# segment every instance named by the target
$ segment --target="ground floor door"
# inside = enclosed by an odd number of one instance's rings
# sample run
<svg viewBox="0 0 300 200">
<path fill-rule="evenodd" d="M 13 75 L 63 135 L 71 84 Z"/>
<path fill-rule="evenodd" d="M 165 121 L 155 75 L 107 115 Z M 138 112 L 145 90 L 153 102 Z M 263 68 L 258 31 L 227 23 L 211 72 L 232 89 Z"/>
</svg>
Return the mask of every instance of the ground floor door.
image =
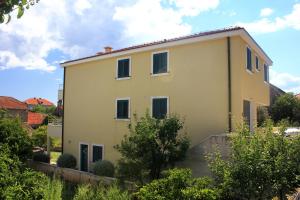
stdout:
<svg viewBox="0 0 300 200">
<path fill-rule="evenodd" d="M 83 171 L 88 171 L 88 145 L 86 144 L 80 144 L 80 170 Z"/>
<path fill-rule="evenodd" d="M 244 100 L 243 103 L 243 115 L 245 123 L 246 123 L 251 131 L 252 131 L 251 110 L 251 102 L 247 100 Z"/>
</svg>

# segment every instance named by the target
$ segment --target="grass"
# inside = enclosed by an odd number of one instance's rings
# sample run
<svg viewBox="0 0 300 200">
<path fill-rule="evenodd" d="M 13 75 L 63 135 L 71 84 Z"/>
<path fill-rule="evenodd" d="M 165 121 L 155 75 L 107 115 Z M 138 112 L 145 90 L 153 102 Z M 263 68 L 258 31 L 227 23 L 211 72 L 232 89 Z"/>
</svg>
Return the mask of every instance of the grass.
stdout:
<svg viewBox="0 0 300 200">
<path fill-rule="evenodd" d="M 50 156 L 51 156 L 50 163 L 51 164 L 56 164 L 58 158 L 61 154 L 61 152 L 57 152 L 51 151 Z"/>
</svg>

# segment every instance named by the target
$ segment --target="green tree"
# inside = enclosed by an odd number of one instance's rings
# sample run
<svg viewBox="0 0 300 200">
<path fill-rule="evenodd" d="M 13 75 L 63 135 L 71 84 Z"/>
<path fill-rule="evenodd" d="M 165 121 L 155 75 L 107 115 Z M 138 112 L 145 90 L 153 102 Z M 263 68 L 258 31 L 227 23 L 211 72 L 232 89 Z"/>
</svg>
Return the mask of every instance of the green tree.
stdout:
<svg viewBox="0 0 300 200">
<path fill-rule="evenodd" d="M 0 146 L 4 145 L 8 145 L 9 148 L 12 154 L 18 156 L 21 161 L 25 161 L 26 159 L 31 157 L 32 153 L 32 144 L 27 132 L 22 126 L 22 124 L 20 120 L 16 118 L 15 119 L 9 118 L 1 118 L 0 121 Z"/>
<path fill-rule="evenodd" d="M 160 119 L 151 118 L 148 111 L 145 116 L 137 120 L 135 115 L 136 124 L 130 124 L 129 126 L 130 134 L 125 136 L 121 142 L 121 144 L 114 147 L 121 153 L 122 158 L 118 161 L 119 167 L 119 173 L 120 175 L 130 179 L 136 179 L 142 182 L 145 176 L 151 179 L 155 179 L 159 178 L 162 170 L 167 167 L 174 166 L 175 162 L 178 161 L 183 160 L 189 147 L 189 141 L 185 134 L 180 134 L 179 132 L 183 127 L 184 124 L 177 116 L 173 115 L 168 118 Z"/>
<path fill-rule="evenodd" d="M 41 126 L 37 128 L 32 134 L 32 142 L 34 146 L 45 148 L 47 147 L 47 126 Z"/>
<path fill-rule="evenodd" d="M 291 124 L 295 123 L 296 125 L 300 126 L 300 100 L 297 98 L 291 93 L 287 93 L 277 98 L 275 102 L 271 107 L 271 113 L 270 111 L 271 117 L 276 123 L 283 119 L 288 119 Z"/>
<path fill-rule="evenodd" d="M 25 9 L 29 9 L 29 7 L 39 2 L 39 0 L 0 0 L 0 24 L 5 22 L 5 17 L 7 17 L 7 19 L 6 23 L 8 23 L 9 22 L 11 18 L 10 14 L 12 11 L 18 9 L 17 18 L 23 17 L 22 16 L 24 13 Z"/>
<path fill-rule="evenodd" d="M 272 199 L 275 195 L 280 199 L 286 199 L 286 195 L 295 191 L 296 188 L 300 186 L 300 137 L 286 137 L 284 131 L 286 126 L 282 125 L 278 132 L 274 133 L 272 124 L 269 120 L 264 127 L 256 130 L 255 133 L 251 133 L 247 128 L 243 127 L 231 138 L 231 153 L 229 159 L 225 160 L 217 153 L 208 156 L 209 164 L 216 183 L 222 192 L 222 199 Z"/>
</svg>

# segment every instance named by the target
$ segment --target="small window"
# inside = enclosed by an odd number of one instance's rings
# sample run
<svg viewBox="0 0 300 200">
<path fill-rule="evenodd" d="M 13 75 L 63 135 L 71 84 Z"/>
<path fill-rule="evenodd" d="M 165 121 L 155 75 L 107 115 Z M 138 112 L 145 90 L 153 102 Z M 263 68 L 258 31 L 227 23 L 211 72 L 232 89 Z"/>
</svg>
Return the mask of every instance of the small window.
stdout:
<svg viewBox="0 0 300 200">
<path fill-rule="evenodd" d="M 251 50 L 248 46 L 247 49 L 247 65 L 246 63 L 247 67 L 246 65 L 247 69 L 247 70 L 252 71 L 252 55 Z"/>
<path fill-rule="evenodd" d="M 93 145 L 93 150 L 92 155 L 93 153 L 93 160 L 91 161 L 95 162 L 101 160 L 103 160 L 103 146 L 101 145 Z"/>
<path fill-rule="evenodd" d="M 166 97 L 159 97 L 157 98 L 152 98 L 152 117 L 159 119 L 162 119 L 166 117 L 168 113 L 168 98 Z"/>
<path fill-rule="evenodd" d="M 129 78 L 130 76 L 130 59 L 128 58 L 124 59 L 119 59 L 117 63 L 117 79 Z"/>
<path fill-rule="evenodd" d="M 256 70 L 259 71 L 259 59 L 257 55 L 255 60 L 256 62 Z"/>
<path fill-rule="evenodd" d="M 265 82 L 269 82 L 269 68 L 265 63 L 264 65 L 264 80 Z"/>
<path fill-rule="evenodd" d="M 152 74 L 156 74 L 167 73 L 168 71 L 168 52 L 162 52 L 160 53 L 154 53 L 153 55 L 152 62 L 153 60 L 152 65 Z"/>
<path fill-rule="evenodd" d="M 116 118 L 119 119 L 129 119 L 129 99 L 117 99 L 116 105 L 117 107 L 116 114 Z"/>
</svg>

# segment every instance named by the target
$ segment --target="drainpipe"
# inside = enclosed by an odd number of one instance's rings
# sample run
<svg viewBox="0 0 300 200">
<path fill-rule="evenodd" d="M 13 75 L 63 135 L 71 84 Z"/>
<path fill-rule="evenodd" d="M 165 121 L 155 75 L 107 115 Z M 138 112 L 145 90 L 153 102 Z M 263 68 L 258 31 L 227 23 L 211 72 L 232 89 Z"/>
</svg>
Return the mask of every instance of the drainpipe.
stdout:
<svg viewBox="0 0 300 200">
<path fill-rule="evenodd" d="M 62 143 L 61 141 L 62 147 L 62 155 L 64 151 L 64 123 L 65 107 L 65 87 L 66 71 L 66 67 L 62 68 L 64 69 L 64 73 L 63 84 L 63 108 L 62 123 Z"/>
<path fill-rule="evenodd" d="M 228 70 L 228 131 L 231 132 L 232 130 L 232 99 L 231 76 L 231 42 L 230 37 L 227 37 L 227 58 L 228 64 L 227 62 Z"/>
</svg>

